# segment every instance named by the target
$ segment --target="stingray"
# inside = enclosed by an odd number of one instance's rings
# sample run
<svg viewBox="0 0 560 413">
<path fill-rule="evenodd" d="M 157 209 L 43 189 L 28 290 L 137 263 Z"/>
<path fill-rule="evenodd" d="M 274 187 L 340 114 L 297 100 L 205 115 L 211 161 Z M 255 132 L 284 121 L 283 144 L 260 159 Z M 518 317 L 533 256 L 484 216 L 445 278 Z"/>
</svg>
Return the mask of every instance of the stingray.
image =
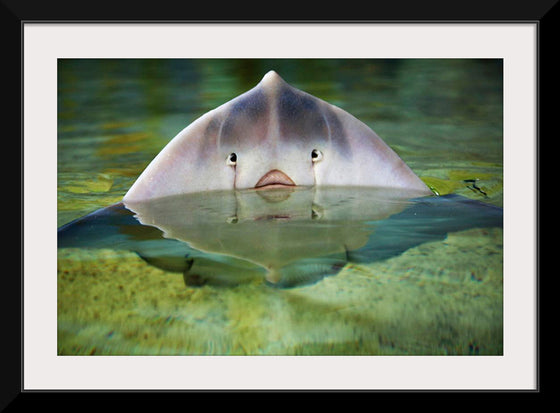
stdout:
<svg viewBox="0 0 560 413">
<path fill-rule="evenodd" d="M 502 209 L 457 195 L 435 196 L 423 182 L 373 130 L 345 111 L 291 86 L 271 71 L 252 89 L 200 117 L 173 138 L 145 169 L 120 202 L 87 215 L 58 228 L 58 248 L 100 248 L 133 251 L 150 264 L 166 271 L 181 273 L 187 286 L 214 285 L 233 285 L 261 280 L 272 286 L 289 288 L 312 284 L 327 276 L 335 275 L 348 263 L 368 263 L 396 256 L 422 243 L 444 239 L 448 233 L 471 228 L 502 227 Z"/>
<path fill-rule="evenodd" d="M 281 186 L 358 186 L 398 188 L 416 190 L 428 196 L 432 192 L 403 161 L 373 130 L 346 111 L 289 85 L 275 71 L 269 71 L 254 88 L 200 117 L 174 137 L 146 168 L 124 197 L 124 203 L 173 195 L 202 191 L 276 187 Z"/>
</svg>

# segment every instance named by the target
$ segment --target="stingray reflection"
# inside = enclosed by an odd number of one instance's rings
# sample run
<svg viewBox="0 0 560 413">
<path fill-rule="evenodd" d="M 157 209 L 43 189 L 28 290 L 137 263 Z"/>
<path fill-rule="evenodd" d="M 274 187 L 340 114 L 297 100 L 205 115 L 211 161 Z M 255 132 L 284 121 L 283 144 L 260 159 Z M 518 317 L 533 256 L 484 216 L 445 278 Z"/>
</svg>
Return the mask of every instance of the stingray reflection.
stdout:
<svg viewBox="0 0 560 413">
<path fill-rule="evenodd" d="M 366 244 L 374 228 L 365 222 L 380 220 L 402 210 L 407 204 L 406 198 L 394 191 L 382 190 L 361 192 L 356 188 L 340 188 L 336 189 L 287 187 L 263 190 L 229 191 L 219 194 L 209 192 L 176 196 L 136 203 L 125 203 L 126 207 L 135 212 L 138 219 L 142 224 L 156 227 L 162 231 L 164 237 L 185 242 L 192 248 L 208 254 L 219 254 L 221 263 L 226 261 L 247 272 L 253 263 L 252 271 L 269 282 L 283 286 L 314 281 L 337 272 L 346 264 L 348 251 L 358 249 Z M 191 258 L 184 270 L 186 282 L 210 282 L 217 276 L 215 267 Z M 230 278 L 237 279 L 232 276 L 233 271 L 228 271 Z"/>
<path fill-rule="evenodd" d="M 217 191 L 186 194 L 138 202 L 129 202 L 102 209 L 59 229 L 59 247 L 87 247 L 123 249 L 134 251 L 149 263 L 167 271 L 182 273 L 187 285 L 231 285 L 260 280 L 277 287 L 287 288 L 305 285 L 337 273 L 349 262 L 370 262 L 392 257 L 424 242 L 445 238 L 448 232 L 470 228 L 502 225 L 502 209 L 454 195 L 442 197 L 416 197 L 418 193 L 386 189 L 335 187 L 286 187 L 265 190 Z"/>
</svg>

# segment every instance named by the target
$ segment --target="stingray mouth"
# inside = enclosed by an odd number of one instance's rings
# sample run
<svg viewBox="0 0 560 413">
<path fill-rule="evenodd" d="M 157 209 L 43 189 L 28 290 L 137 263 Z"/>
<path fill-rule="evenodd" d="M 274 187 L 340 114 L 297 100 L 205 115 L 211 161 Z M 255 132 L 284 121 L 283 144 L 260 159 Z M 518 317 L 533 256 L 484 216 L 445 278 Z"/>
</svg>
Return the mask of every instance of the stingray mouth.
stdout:
<svg viewBox="0 0 560 413">
<path fill-rule="evenodd" d="M 266 188 L 274 188 L 290 186 L 294 186 L 296 185 L 290 177 L 283 172 L 277 169 L 275 169 L 268 172 L 256 182 L 255 188 L 263 189 Z"/>
</svg>

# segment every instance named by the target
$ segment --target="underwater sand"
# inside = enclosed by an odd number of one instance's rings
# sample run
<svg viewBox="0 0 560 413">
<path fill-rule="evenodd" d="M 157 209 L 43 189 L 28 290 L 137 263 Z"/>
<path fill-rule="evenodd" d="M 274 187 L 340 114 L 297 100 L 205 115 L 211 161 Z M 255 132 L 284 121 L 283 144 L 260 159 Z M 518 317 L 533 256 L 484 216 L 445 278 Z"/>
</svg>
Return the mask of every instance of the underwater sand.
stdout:
<svg viewBox="0 0 560 413">
<path fill-rule="evenodd" d="M 168 273 L 148 265 L 134 253 L 106 250 L 63 249 L 58 251 L 58 355 L 447 355 L 499 355 L 503 353 L 503 324 L 502 229 L 474 229 L 452 234 L 444 241 L 423 244 L 391 259 L 367 265 L 348 264 L 339 274 L 324 279 L 314 285 L 286 290 L 276 289 L 260 282 L 232 287 L 185 287 L 181 273 Z"/>
</svg>

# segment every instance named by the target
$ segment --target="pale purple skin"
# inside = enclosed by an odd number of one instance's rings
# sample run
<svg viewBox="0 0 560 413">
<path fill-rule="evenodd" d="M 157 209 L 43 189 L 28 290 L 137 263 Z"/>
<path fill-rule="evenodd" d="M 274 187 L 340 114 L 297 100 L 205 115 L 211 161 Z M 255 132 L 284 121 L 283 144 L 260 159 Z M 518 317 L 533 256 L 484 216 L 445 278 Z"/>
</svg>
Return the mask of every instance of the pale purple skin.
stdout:
<svg viewBox="0 0 560 413">
<path fill-rule="evenodd" d="M 203 191 L 257 188 L 262 189 L 287 185 L 310 186 L 358 186 L 396 188 L 413 191 L 420 195 L 432 195 L 431 191 L 387 144 L 369 127 L 345 111 L 339 108 L 289 85 L 275 71 L 269 71 L 254 88 L 198 118 L 172 139 L 147 167 L 123 198 L 124 202 L 136 202 L 173 195 Z"/>
</svg>

